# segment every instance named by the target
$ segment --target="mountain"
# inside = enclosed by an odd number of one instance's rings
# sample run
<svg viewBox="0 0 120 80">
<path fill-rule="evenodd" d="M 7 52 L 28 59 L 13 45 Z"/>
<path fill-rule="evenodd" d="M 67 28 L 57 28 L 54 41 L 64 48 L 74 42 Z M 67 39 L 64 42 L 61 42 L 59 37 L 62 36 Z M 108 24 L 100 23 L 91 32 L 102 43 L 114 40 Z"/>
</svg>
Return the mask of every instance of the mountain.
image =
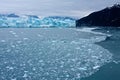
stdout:
<svg viewBox="0 0 120 80">
<path fill-rule="evenodd" d="M 100 11 L 94 12 L 87 16 L 80 19 L 76 21 L 76 27 L 85 26 L 110 26 L 119 27 L 120 25 L 120 5 L 118 4 L 113 5 L 115 6 L 109 7 L 108 7 Z"/>
<path fill-rule="evenodd" d="M 20 15 L 20 16 L 16 14 L 0 14 L 0 27 L 4 28 L 7 27 L 17 27 L 15 28 L 24 27 L 29 27 L 27 28 L 32 27 L 37 27 L 35 28 L 40 27 L 75 27 L 75 19 L 74 18 L 66 17 L 56 16 L 46 17 L 42 18 L 42 19 L 35 15 Z"/>
<path fill-rule="evenodd" d="M 26 16 L 34 18 L 40 18 L 38 16 L 34 15 L 26 15 Z"/>
<path fill-rule="evenodd" d="M 13 13 L 9 14 L 0 14 L 0 17 L 11 17 L 18 18 L 19 16 Z"/>
<path fill-rule="evenodd" d="M 19 16 L 15 14 L 8 14 L 7 17 L 11 17 L 18 18 Z"/>
</svg>

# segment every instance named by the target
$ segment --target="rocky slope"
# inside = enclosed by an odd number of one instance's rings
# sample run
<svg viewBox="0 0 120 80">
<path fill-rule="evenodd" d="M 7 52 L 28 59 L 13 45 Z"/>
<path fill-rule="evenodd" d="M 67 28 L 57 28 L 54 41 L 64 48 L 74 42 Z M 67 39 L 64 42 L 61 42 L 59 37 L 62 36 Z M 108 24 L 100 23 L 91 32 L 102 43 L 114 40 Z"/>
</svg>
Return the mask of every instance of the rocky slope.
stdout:
<svg viewBox="0 0 120 80">
<path fill-rule="evenodd" d="M 110 26 L 119 27 L 120 25 L 120 4 L 115 4 L 114 6 L 110 7 L 108 7 L 100 11 L 94 12 L 87 16 L 76 21 L 76 27 L 85 26 Z"/>
</svg>

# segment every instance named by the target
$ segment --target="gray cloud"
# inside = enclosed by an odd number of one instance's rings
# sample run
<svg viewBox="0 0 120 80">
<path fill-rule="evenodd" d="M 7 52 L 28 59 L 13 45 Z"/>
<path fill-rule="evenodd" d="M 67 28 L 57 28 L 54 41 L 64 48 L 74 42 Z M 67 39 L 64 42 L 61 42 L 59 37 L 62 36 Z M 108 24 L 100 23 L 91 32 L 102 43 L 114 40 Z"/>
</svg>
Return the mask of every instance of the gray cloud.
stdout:
<svg viewBox="0 0 120 80">
<path fill-rule="evenodd" d="M 58 16 L 56 15 L 61 16 L 67 16 L 78 17 L 82 17 L 89 14 L 90 13 L 94 11 L 99 10 L 108 6 L 111 6 L 116 3 L 120 1 L 118 0 L 0 0 L 0 5 L 1 5 L 0 9 L 0 13 L 10 13 L 12 12 L 22 14 L 32 14 L 42 16 L 55 16 L 53 15 Z"/>
</svg>

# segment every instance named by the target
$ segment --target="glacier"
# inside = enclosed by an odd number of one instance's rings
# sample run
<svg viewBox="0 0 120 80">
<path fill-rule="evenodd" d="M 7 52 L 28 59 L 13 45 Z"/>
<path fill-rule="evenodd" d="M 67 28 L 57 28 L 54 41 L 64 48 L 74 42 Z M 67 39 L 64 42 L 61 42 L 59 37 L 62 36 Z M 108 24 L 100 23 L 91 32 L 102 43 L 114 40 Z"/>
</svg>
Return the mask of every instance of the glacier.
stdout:
<svg viewBox="0 0 120 80">
<path fill-rule="evenodd" d="M 38 16 L 32 15 L 19 15 L 21 16 L 14 14 L 0 14 L 0 27 L 5 28 L 10 27 L 14 28 L 12 27 L 19 28 L 37 28 L 41 27 L 39 28 L 44 27 L 46 28 L 47 26 L 47 28 L 52 27 L 69 27 L 67 28 L 71 27 L 75 27 L 75 19 L 73 18 L 67 17 L 53 16 L 49 17 L 39 18 Z"/>
<path fill-rule="evenodd" d="M 106 35 L 89 33 L 89 32 L 80 31 L 79 29 L 67 28 L 53 28 L 55 29 L 47 28 L 43 28 L 39 29 L 33 28 L 20 28 L 22 29 L 14 28 L 1 28 L 0 31 L 0 80 L 79 80 L 82 78 L 88 77 L 98 71 L 100 67 L 112 61 L 112 55 L 108 50 L 103 48 L 95 43 L 98 42 L 103 41 L 106 39 Z"/>
</svg>

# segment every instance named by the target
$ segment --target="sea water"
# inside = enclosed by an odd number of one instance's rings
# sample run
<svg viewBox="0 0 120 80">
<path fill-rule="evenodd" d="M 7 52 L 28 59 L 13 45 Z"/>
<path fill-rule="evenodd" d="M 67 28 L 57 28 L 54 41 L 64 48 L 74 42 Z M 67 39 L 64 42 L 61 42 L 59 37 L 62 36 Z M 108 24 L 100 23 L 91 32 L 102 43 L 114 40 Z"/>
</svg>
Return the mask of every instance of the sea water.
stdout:
<svg viewBox="0 0 120 80">
<path fill-rule="evenodd" d="M 120 80 L 120 68 L 119 70 L 120 66 L 120 28 L 118 27 L 119 28 L 114 27 L 110 27 L 106 28 L 108 27 L 104 28 L 106 27 L 99 28 L 101 27 L 97 28 L 93 30 L 95 33 L 98 32 L 96 33 L 101 32 L 103 34 L 108 34 L 106 35 L 110 34 L 109 35 L 106 39 L 106 40 L 96 43 L 97 44 L 108 50 L 111 54 L 112 53 L 113 56 L 111 57 L 113 58 L 111 62 L 107 64 L 103 65 L 105 66 L 100 67 L 98 71 L 92 75 L 88 77 L 83 78 L 80 80 Z"/>
<path fill-rule="evenodd" d="M 109 63 L 113 60 L 113 54 L 109 51 L 106 49 L 95 43 L 100 42 L 106 40 L 107 34 L 99 34 L 88 31 L 86 32 L 85 30 L 81 31 L 81 29 L 70 28 L 60 29 L 56 28 L 52 29 L 48 28 L 37 29 L 31 28 L 23 28 L 25 29 L 19 28 L 5 28 L 7 29 L 1 28 L 0 31 L 0 80 L 79 80 L 82 78 L 88 77 L 97 72 L 103 66 Z"/>
</svg>

